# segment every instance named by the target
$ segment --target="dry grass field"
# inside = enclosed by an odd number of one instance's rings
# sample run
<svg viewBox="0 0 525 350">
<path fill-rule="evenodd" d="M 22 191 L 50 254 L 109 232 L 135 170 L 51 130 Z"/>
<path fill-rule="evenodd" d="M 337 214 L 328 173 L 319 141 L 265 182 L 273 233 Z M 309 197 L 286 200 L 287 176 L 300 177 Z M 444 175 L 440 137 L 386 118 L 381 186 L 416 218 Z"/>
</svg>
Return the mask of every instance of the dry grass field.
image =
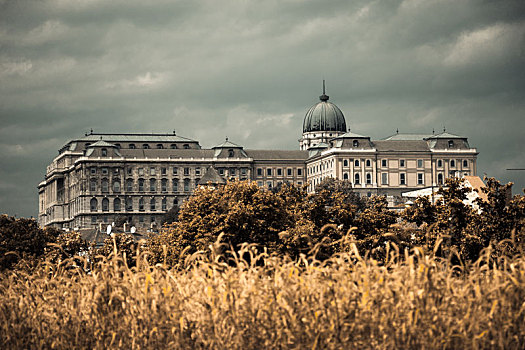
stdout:
<svg viewBox="0 0 525 350">
<path fill-rule="evenodd" d="M 16 270 L 5 272 L 0 281 L 0 347 L 4 349 L 23 348 L 69 349 L 74 348 L 121 348 L 132 349 L 155 348 L 186 349 L 200 348 L 223 349 L 358 349 L 377 348 L 476 349 L 481 348 L 524 349 L 525 342 L 525 258 L 521 256 L 496 262 L 487 260 L 489 255 L 468 266 L 453 266 L 447 261 L 423 255 L 420 251 L 404 252 L 389 251 L 390 260 L 384 264 L 359 256 L 356 249 L 323 262 L 304 257 L 296 262 L 257 253 L 247 245 L 242 253 L 227 264 L 218 257 L 198 254 L 188 257 L 186 267 L 170 270 L 161 265 L 149 266 L 140 253 L 137 267 L 128 268 L 121 257 L 115 254 L 90 271 L 83 267 L 72 267 L 70 263 L 45 264 L 30 273 Z"/>
</svg>

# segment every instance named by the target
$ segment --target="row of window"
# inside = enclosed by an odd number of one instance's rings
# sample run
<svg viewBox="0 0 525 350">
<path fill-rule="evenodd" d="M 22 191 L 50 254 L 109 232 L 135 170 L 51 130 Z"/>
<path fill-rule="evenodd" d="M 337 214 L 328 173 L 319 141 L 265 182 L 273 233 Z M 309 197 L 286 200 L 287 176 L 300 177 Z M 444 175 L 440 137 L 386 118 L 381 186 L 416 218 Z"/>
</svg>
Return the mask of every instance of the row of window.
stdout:
<svg viewBox="0 0 525 350">
<path fill-rule="evenodd" d="M 92 224 L 96 224 L 98 219 L 102 219 L 100 220 L 105 223 L 109 223 L 108 216 L 106 215 L 100 216 L 94 215 L 92 216 L 91 217 L 91 222 Z M 144 223 L 145 221 L 145 216 L 143 215 L 139 215 L 138 218 L 138 222 L 140 223 Z M 150 222 L 152 223 L 156 223 L 157 218 L 155 218 L 157 217 L 153 215 L 151 216 L 150 217 Z"/>
<path fill-rule="evenodd" d="M 153 192 L 157 192 L 157 179 L 150 179 L 147 183 L 145 179 L 138 179 L 138 192 L 144 192 L 147 184 L 149 185 L 149 191 Z M 134 192 L 134 179 L 127 179 L 125 184 L 125 188 L 127 192 Z M 113 192 L 121 192 L 121 184 L 119 179 L 114 179 L 112 184 L 112 188 Z M 101 179 L 101 192 L 109 192 L 109 180 L 105 179 Z M 168 179 L 161 179 L 160 184 L 160 188 L 161 192 L 167 192 L 169 183 Z M 172 191 L 176 192 L 180 190 L 179 179 L 172 179 L 171 183 Z M 184 179 L 183 182 L 183 187 L 182 187 L 185 192 L 189 192 L 191 189 L 191 179 Z M 97 179 L 91 179 L 90 182 L 89 189 L 92 193 L 97 191 Z M 195 183 L 198 183 L 199 179 L 195 179 Z"/>
<path fill-rule="evenodd" d="M 271 189 L 274 187 L 274 182 L 272 181 L 266 181 L 266 188 Z M 259 187 L 264 187 L 265 185 L 265 183 L 263 181 L 260 180 L 256 182 Z M 283 182 L 281 181 L 277 181 L 276 185 L 277 187 L 283 184 Z M 302 181 L 298 181 L 297 184 L 298 186 L 302 186 Z"/>
<path fill-rule="evenodd" d="M 126 145 L 123 145 L 128 147 L 126 148 L 132 149 L 136 149 L 140 147 L 143 149 L 148 149 L 153 148 L 152 146 L 151 144 L 145 143 L 141 145 L 139 143 L 138 145 L 134 143 L 130 143 Z M 159 149 L 167 149 L 168 147 L 171 149 L 178 149 L 178 145 L 176 144 L 171 144 L 167 145 L 161 144 L 155 144 L 154 148 Z M 183 144 L 181 149 L 190 149 L 190 145 L 188 144 Z M 102 154 L 103 156 L 107 156 L 107 148 L 102 148 Z M 123 148 L 122 144 L 118 143 L 115 143 L 115 146 L 119 149 Z M 91 145 L 89 142 L 86 146 L 87 147 Z"/>
<path fill-rule="evenodd" d="M 424 168 L 424 159 L 417 159 L 417 168 Z M 381 159 L 381 167 L 388 167 L 388 159 Z M 399 167 L 406 167 L 406 159 L 399 159 Z M 439 159 L 437 162 L 437 167 L 442 169 L 445 160 Z M 361 163 L 359 159 L 355 159 L 353 162 L 355 167 L 360 167 Z M 365 159 L 365 167 L 371 167 L 372 163 L 370 159 Z M 450 161 L 450 167 L 454 168 L 456 165 L 456 160 L 452 159 Z M 466 160 L 461 161 L 464 168 L 468 168 L 468 160 L 464 159 Z M 342 166 L 347 167 L 349 163 L 349 160 L 345 159 Z M 461 162 L 459 159 L 457 162 Z"/>
<path fill-rule="evenodd" d="M 399 173 L 399 185 L 407 185 L 406 173 Z M 388 173 L 381 173 L 381 185 L 388 185 L 389 181 L 388 180 Z M 417 185 L 424 185 L 424 173 L 417 173 Z M 358 185 L 361 184 L 361 173 L 354 173 L 354 184 Z M 372 173 L 366 173 L 365 182 L 367 184 L 372 184 Z M 349 174 L 344 172 L 343 176 L 343 180 L 349 180 Z M 441 175 L 441 184 L 443 181 L 442 174 L 438 174 L 438 182 L 440 178 L 439 175 Z"/>
<path fill-rule="evenodd" d="M 294 175 L 294 169 L 292 168 L 286 168 L 286 176 L 291 177 L 295 176 Z M 283 173 L 283 168 L 276 168 L 275 171 L 275 176 L 283 176 L 284 172 Z M 266 176 L 273 176 L 274 173 L 273 168 L 266 168 Z M 259 177 L 263 176 L 264 173 L 263 168 L 257 168 L 257 176 Z M 297 176 L 302 176 L 302 168 L 296 168 Z"/>
<path fill-rule="evenodd" d="M 133 211 L 133 202 L 132 198 L 126 198 L 125 202 L 118 198 L 113 199 L 113 211 L 118 212 L 122 210 L 122 205 L 125 204 L 125 211 Z M 103 198 L 101 202 L 101 210 L 104 212 L 108 212 L 110 209 L 110 203 L 108 198 Z M 94 212 L 98 211 L 99 207 L 99 201 L 95 198 L 90 199 L 90 211 Z M 149 202 L 149 211 L 157 211 L 157 198 L 151 198 Z M 138 211 L 145 211 L 145 203 L 144 198 L 139 198 L 138 205 Z M 167 204 L 168 202 L 166 198 L 162 198 L 161 202 L 160 211 L 168 211 Z M 178 206 L 178 201 L 176 197 L 173 201 L 173 206 Z"/>
<path fill-rule="evenodd" d="M 244 175 L 248 175 L 248 168 L 218 168 L 219 174 L 224 175 L 226 171 L 231 176 L 236 176 L 237 174 Z M 158 167 L 150 167 L 148 168 L 140 167 L 136 169 L 139 176 L 144 176 L 148 172 L 150 176 L 155 176 L 158 172 Z M 202 169 L 199 167 L 194 168 L 186 167 L 182 168 L 182 174 L 185 176 L 191 176 L 191 171 L 193 168 L 195 176 L 200 176 L 202 173 Z M 168 174 L 168 167 L 160 167 L 160 175 L 164 176 Z M 100 171 L 102 175 L 109 175 L 110 170 L 106 167 L 101 167 Z M 174 166 L 171 170 L 172 175 L 179 175 L 179 168 Z M 97 175 L 97 167 L 90 167 L 90 175 Z M 133 175 L 133 167 L 126 167 L 126 175 Z M 117 175 L 121 173 L 119 168 L 113 168 L 113 174 Z"/>
</svg>

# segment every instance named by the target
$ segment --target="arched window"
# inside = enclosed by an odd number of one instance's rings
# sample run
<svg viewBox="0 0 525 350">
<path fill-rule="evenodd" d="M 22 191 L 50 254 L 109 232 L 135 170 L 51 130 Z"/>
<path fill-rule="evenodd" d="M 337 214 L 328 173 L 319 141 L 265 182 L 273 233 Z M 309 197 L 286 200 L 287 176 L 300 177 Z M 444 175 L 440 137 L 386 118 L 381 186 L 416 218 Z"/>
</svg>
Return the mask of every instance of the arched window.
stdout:
<svg viewBox="0 0 525 350">
<path fill-rule="evenodd" d="M 463 167 L 468 167 L 468 160 L 463 160 Z"/>
<path fill-rule="evenodd" d="M 371 165 L 371 161 L 372 160 L 368 159 L 366 161 L 366 167 L 370 167 Z"/>
<path fill-rule="evenodd" d="M 371 184 L 372 182 L 372 175 L 369 173 L 367 173 L 366 176 L 366 182 L 367 184 Z"/>
<path fill-rule="evenodd" d="M 178 190 L 178 179 L 172 179 L 172 190 L 173 192 L 177 192 Z"/>
<path fill-rule="evenodd" d="M 354 176 L 355 181 L 353 182 L 356 184 L 360 184 L 360 175 L 359 173 L 355 173 Z"/>
<path fill-rule="evenodd" d="M 95 179 L 91 179 L 90 182 L 90 191 L 94 192 L 95 190 L 96 192 L 96 181 Z"/>
<path fill-rule="evenodd" d="M 343 176 L 343 180 L 348 180 L 348 173 L 344 173 Z"/>
<path fill-rule="evenodd" d="M 139 200 L 139 211 L 144 211 L 144 200 L 145 199 L 141 198 Z"/>
<path fill-rule="evenodd" d="M 348 160 L 346 159 L 344 160 L 343 161 L 343 166 L 346 167 L 348 166 Z"/>
<path fill-rule="evenodd" d="M 440 185 L 444 184 L 443 183 L 443 175 L 442 173 L 438 173 L 437 178 L 439 186 Z"/>
<path fill-rule="evenodd" d="M 150 209 L 151 211 L 155 211 L 156 209 L 156 202 L 155 198 L 151 198 L 150 203 Z"/>
<path fill-rule="evenodd" d="M 161 202 L 161 209 L 162 211 L 166 211 L 167 209 L 167 199 L 165 198 L 163 198 Z"/>
<path fill-rule="evenodd" d="M 228 152 L 228 157 L 234 157 L 234 151 L 233 149 L 229 149 Z"/>
<path fill-rule="evenodd" d="M 133 191 L 133 179 L 127 179 L 126 182 L 126 191 L 131 192 Z"/>
<path fill-rule="evenodd" d="M 353 147 L 358 147 L 359 145 L 359 141 L 357 140 L 353 140 Z"/>
<path fill-rule="evenodd" d="M 156 147 L 158 149 L 162 149 L 165 147 L 161 144 L 157 144 Z"/>
<path fill-rule="evenodd" d="M 144 190 L 144 179 L 138 179 L 138 190 L 139 192 L 143 192 Z"/>
<path fill-rule="evenodd" d="M 90 201 L 90 209 L 92 212 L 96 212 L 98 209 L 98 202 L 96 198 L 92 198 Z"/>
<path fill-rule="evenodd" d="M 132 149 L 136 149 L 136 145 L 134 144 L 129 144 L 129 148 Z"/>
<path fill-rule="evenodd" d="M 115 198 L 113 204 L 113 209 L 116 213 L 117 212 L 121 210 L 121 200 L 119 198 Z"/>
<path fill-rule="evenodd" d="M 152 179 L 154 178 L 150 179 L 150 185 L 149 190 L 152 191 L 156 191 L 156 179 Z"/>
<path fill-rule="evenodd" d="M 128 197 L 127 199 L 126 197 L 126 211 L 132 211 L 133 209 L 133 202 L 132 198 Z"/>
<path fill-rule="evenodd" d="M 102 187 L 102 192 L 108 192 L 109 190 L 109 181 L 106 179 L 102 179 L 102 183 L 101 181 Z"/>
<path fill-rule="evenodd" d="M 184 190 L 185 192 L 189 192 L 190 190 L 190 179 L 184 179 Z"/>
<path fill-rule="evenodd" d="M 355 167 L 359 167 L 360 166 L 360 162 L 357 158 L 355 161 L 354 159 L 354 165 Z"/>
<path fill-rule="evenodd" d="M 162 179 L 161 182 L 161 191 L 163 192 L 167 192 L 168 182 L 168 180 L 166 179 Z"/>
<path fill-rule="evenodd" d="M 109 211 L 109 202 L 108 198 L 103 198 L 102 203 L 102 211 L 107 212 L 105 211 Z"/>
<path fill-rule="evenodd" d="M 149 149 L 150 148 L 149 144 L 143 144 L 142 147 L 144 149 Z"/>
<path fill-rule="evenodd" d="M 183 149 L 189 149 L 189 147 L 190 149 L 189 144 L 184 144 L 183 147 Z"/>
<path fill-rule="evenodd" d="M 450 160 L 450 167 L 454 168 L 456 165 L 455 160 Z"/>
<path fill-rule="evenodd" d="M 177 149 L 177 145 L 175 144 L 171 144 L 170 147 L 172 149 Z"/>
<path fill-rule="evenodd" d="M 103 157 L 107 157 L 107 150 L 106 148 L 102 148 L 101 152 L 101 156 Z"/>
<path fill-rule="evenodd" d="M 114 179 L 113 182 L 113 191 L 116 192 L 120 192 L 121 190 L 121 188 L 120 179 Z"/>
<path fill-rule="evenodd" d="M 178 207 L 178 200 L 179 199 L 175 198 L 173 200 L 173 207 Z"/>
</svg>

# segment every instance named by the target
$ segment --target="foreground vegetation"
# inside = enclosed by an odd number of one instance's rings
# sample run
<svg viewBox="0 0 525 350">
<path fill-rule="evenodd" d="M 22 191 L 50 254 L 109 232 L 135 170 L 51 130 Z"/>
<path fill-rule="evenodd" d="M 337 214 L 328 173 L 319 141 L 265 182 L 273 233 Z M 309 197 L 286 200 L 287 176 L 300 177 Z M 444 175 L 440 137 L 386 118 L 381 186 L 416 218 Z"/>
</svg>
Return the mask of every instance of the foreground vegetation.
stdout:
<svg viewBox="0 0 525 350">
<path fill-rule="evenodd" d="M 485 191 L 488 200 L 479 202 L 480 212 L 463 203 L 466 191 L 458 180 L 450 180 L 440 192 L 442 200 L 435 205 L 423 197 L 399 215 L 389 211 L 384 198 L 360 199 L 344 183 L 331 181 L 323 183 L 315 194 L 308 195 L 300 188 L 286 186 L 274 192 L 262 191 L 254 184 L 235 182 L 219 188 L 199 188 L 179 212 L 176 220 L 146 241 L 135 242 L 131 236 L 119 233 L 107 239 L 101 248 L 89 246 L 78 233 L 39 228 L 34 221 L 0 216 L 0 348 L 210 348 L 214 349 L 319 348 L 438 348 L 442 349 L 481 348 L 523 349 L 525 345 L 525 196 L 506 198 L 507 188 L 489 178 Z"/>
<path fill-rule="evenodd" d="M 227 262 L 217 255 L 195 254 L 189 257 L 184 269 L 167 269 L 164 265 L 149 266 L 145 255 L 139 255 L 137 267 L 129 268 L 117 252 L 88 273 L 85 267 L 73 267 L 68 260 L 60 264 L 45 263 L 31 274 L 19 270 L 7 273 L 0 283 L 0 340 L 2 348 L 164 348 L 261 349 L 294 348 L 309 349 L 332 348 L 443 348 L 447 349 L 480 348 L 520 349 L 525 346 L 525 258 L 521 256 L 492 262 L 488 250 L 478 262 L 464 266 L 452 266 L 449 261 L 422 254 L 418 249 L 401 259 L 395 249 L 389 250 L 386 265 L 359 255 L 353 243 L 348 252 L 323 261 L 303 257 L 295 261 L 280 257 L 258 254 L 253 247 L 244 246 L 244 251 L 229 254 L 233 260 Z"/>
</svg>

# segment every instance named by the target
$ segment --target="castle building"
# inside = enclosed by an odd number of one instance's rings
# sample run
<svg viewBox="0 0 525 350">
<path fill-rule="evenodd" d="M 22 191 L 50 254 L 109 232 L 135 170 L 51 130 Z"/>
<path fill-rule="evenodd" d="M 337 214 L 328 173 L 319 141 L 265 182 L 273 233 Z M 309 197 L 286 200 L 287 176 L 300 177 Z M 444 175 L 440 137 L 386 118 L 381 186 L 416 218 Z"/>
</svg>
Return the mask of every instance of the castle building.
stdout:
<svg viewBox="0 0 525 350">
<path fill-rule="evenodd" d="M 43 181 L 38 185 L 39 197 L 39 224 L 67 229 L 93 228 L 116 221 L 121 218 L 141 229 L 151 228 L 159 224 L 166 211 L 181 204 L 199 184 L 211 182 L 219 184 L 229 180 L 247 180 L 256 182 L 260 187 L 270 189 L 286 182 L 300 186 L 306 185 L 310 193 L 324 178 L 335 178 L 351 182 L 355 191 L 363 196 L 384 195 L 391 199 L 389 203 L 402 200 L 402 193 L 441 185 L 447 177 L 476 175 L 477 150 L 469 146 L 467 138 L 445 132 L 427 135 L 397 133 L 379 141 L 349 131 L 342 111 L 326 96 L 323 82 L 323 92 L 318 103 L 311 107 L 305 115 L 302 136 L 299 142 L 299 150 L 249 150 L 228 140 L 210 149 L 202 149 L 199 142 L 173 134 L 126 134 L 90 133 L 66 143 L 48 167 Z"/>
</svg>

